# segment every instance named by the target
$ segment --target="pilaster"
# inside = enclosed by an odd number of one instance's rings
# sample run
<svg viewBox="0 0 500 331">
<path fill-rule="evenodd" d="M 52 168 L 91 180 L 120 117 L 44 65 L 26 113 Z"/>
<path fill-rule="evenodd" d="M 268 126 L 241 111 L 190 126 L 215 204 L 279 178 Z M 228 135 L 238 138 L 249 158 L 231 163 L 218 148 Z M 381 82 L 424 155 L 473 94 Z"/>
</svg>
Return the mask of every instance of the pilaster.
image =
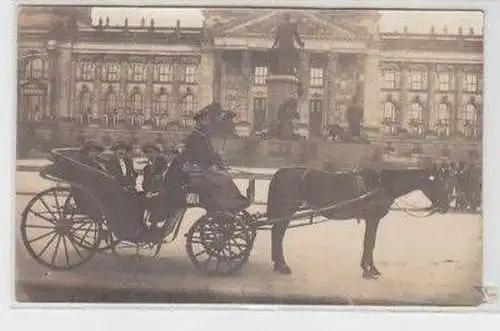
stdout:
<svg viewBox="0 0 500 331">
<path fill-rule="evenodd" d="M 338 54 L 332 52 L 327 54 L 328 61 L 326 71 L 327 72 L 326 79 L 326 91 L 325 96 L 326 100 L 325 104 L 326 106 L 324 118 L 324 125 L 333 124 L 335 120 L 336 102 L 336 89 L 335 82 Z"/>
<path fill-rule="evenodd" d="M 303 50 L 300 53 L 299 79 L 302 86 L 303 92 L 302 96 L 299 100 L 299 105 L 298 105 L 301 122 L 308 124 L 309 122 L 309 82 L 310 60 L 310 54 Z"/>
<path fill-rule="evenodd" d="M 380 127 L 379 118 L 380 94 L 381 82 L 379 65 L 380 59 L 380 52 L 377 50 L 370 50 L 363 59 L 364 63 L 364 71 L 363 76 L 364 84 L 363 102 L 364 114 L 363 123 L 364 127 L 375 128 Z"/>
<path fill-rule="evenodd" d="M 146 63 L 146 77 L 145 98 L 145 102 L 144 117 L 146 121 L 151 118 L 154 100 L 154 89 L 153 85 L 154 71 L 154 62 L 153 58 L 147 58 Z"/>
<path fill-rule="evenodd" d="M 464 68 L 458 64 L 455 68 L 454 78 L 455 76 L 455 98 L 454 107 L 452 107 L 450 117 L 451 122 L 450 125 L 450 135 L 454 135 L 458 130 L 458 122 L 459 114 L 461 110 L 464 105 L 462 104 L 463 96 L 463 90 L 464 86 L 463 82 L 464 72 Z"/>
<path fill-rule="evenodd" d="M 200 108 L 205 106 L 211 103 L 214 99 L 214 75 L 215 57 L 212 49 L 205 46 L 203 46 L 201 51 L 200 62 L 198 73 L 199 80 L 199 86 L 202 87 L 198 89 L 198 102 Z"/>
<path fill-rule="evenodd" d="M 436 109 L 435 100 L 436 81 L 438 80 L 436 66 L 435 64 L 429 64 L 428 68 L 427 91 L 427 106 L 424 112 L 423 117 L 424 126 L 425 130 L 428 130 L 430 126 L 432 111 Z"/>
<path fill-rule="evenodd" d="M 74 103 L 72 102 L 75 89 L 75 83 L 76 69 L 73 60 L 71 45 L 67 46 L 59 47 L 57 51 L 57 57 L 56 62 L 54 65 L 54 71 L 57 76 L 53 81 L 55 89 L 55 99 L 53 103 L 55 108 L 54 111 L 61 117 L 69 117 L 73 116 Z"/>
<path fill-rule="evenodd" d="M 250 92 L 252 75 L 251 74 L 252 66 L 251 55 L 251 51 L 245 50 L 242 55 L 242 61 L 243 81 L 243 85 L 244 83 L 243 89 Z M 253 122 L 253 112 L 251 111 L 252 107 L 252 100 L 251 93 L 246 93 L 246 100 L 243 101 L 242 117 L 241 119 L 246 121 Z"/>
</svg>

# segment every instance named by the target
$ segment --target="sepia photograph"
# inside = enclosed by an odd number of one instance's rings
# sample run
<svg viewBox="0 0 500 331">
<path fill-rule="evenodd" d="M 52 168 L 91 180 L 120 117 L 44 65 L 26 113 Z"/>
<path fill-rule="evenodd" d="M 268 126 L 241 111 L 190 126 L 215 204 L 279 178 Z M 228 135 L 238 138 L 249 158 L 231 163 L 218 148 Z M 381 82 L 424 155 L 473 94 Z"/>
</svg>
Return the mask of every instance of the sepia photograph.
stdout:
<svg viewBox="0 0 500 331">
<path fill-rule="evenodd" d="M 134 303 L 241 304 L 474 307 L 483 303 L 483 254 L 482 179 L 483 153 L 484 17 L 482 11 L 211 7 L 204 8 L 55 6 L 19 6 L 17 13 L 17 96 L 15 206 L 14 228 L 15 300 L 19 303 Z"/>
</svg>

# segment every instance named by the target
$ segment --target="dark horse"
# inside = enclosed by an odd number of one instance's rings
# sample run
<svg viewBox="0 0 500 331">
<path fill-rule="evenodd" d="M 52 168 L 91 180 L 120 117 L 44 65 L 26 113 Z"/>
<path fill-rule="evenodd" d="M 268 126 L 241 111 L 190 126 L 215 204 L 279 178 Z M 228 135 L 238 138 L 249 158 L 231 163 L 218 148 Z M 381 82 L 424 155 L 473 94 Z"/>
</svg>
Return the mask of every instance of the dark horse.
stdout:
<svg viewBox="0 0 500 331">
<path fill-rule="evenodd" d="M 373 260 L 373 252 L 380 220 L 387 215 L 396 198 L 403 196 L 413 191 L 420 190 L 432 201 L 436 211 L 447 213 L 449 206 L 449 199 L 446 193 L 444 179 L 437 168 L 427 169 L 385 170 L 380 171 L 368 170 L 363 170 L 357 175 L 349 173 L 333 173 L 297 167 L 279 169 L 273 176 L 270 183 L 268 195 L 267 212 L 269 219 L 288 217 L 292 217 L 297 211 L 301 210 L 300 206 L 305 203 L 306 208 L 316 209 L 357 198 L 367 192 L 375 192 L 371 198 L 363 202 L 345 206 L 341 208 L 319 213 L 324 217 L 331 220 L 365 219 L 365 230 L 361 263 L 364 278 L 376 278 L 381 275 L 375 266 Z M 283 250 L 283 240 L 290 221 L 273 224 L 272 229 L 272 258 L 275 270 L 285 274 L 290 274 L 291 270 L 285 260 Z"/>
</svg>

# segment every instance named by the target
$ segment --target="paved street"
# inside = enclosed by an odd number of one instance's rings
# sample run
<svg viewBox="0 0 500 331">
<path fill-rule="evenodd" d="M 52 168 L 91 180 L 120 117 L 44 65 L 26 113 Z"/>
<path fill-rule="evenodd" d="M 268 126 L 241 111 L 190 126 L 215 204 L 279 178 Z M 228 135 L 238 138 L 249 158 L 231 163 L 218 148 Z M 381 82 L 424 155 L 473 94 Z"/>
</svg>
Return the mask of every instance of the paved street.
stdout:
<svg viewBox="0 0 500 331">
<path fill-rule="evenodd" d="M 19 299 L 26 299 L 26 294 L 33 290 L 33 285 L 51 286 L 50 291 L 54 297 L 57 289 L 82 289 L 86 291 L 119 290 L 122 297 L 143 291 L 148 296 L 147 301 L 177 302 L 190 300 L 194 303 L 201 301 L 266 302 L 313 302 L 345 304 L 350 303 L 389 304 L 393 303 L 424 304 L 445 304 L 464 305 L 477 303 L 478 296 L 473 287 L 481 284 L 481 220 L 479 215 L 463 214 L 436 215 L 429 218 L 417 218 L 408 216 L 401 211 L 393 211 L 382 221 L 375 252 L 375 262 L 383 274 L 383 279 L 376 281 L 362 280 L 359 266 L 364 226 L 353 221 L 333 222 L 290 230 L 285 240 L 285 253 L 294 274 L 288 276 L 277 274 L 271 269 L 270 254 L 270 232 L 259 232 L 249 263 L 236 275 L 231 277 L 208 277 L 197 274 L 186 253 L 184 234 L 202 212 L 198 210 L 189 211 L 185 218 L 181 233 L 176 242 L 164 246 L 158 259 L 145 258 L 141 261 L 135 261 L 104 253 L 97 255 L 87 264 L 70 272 L 55 272 L 40 266 L 29 257 L 20 239 L 19 226 L 20 214 L 30 198 L 29 194 L 16 197 L 16 267 Z M 40 190 L 49 184 L 44 182 L 34 172 L 18 172 L 16 188 L 21 194 Z M 415 193 L 404 201 L 414 204 L 425 205 L 424 199 Z M 257 200 L 265 200 L 266 182 L 259 182 Z M 264 206 L 254 206 L 256 210 L 264 211 Z M 238 181 L 244 189 L 244 181 Z"/>
</svg>

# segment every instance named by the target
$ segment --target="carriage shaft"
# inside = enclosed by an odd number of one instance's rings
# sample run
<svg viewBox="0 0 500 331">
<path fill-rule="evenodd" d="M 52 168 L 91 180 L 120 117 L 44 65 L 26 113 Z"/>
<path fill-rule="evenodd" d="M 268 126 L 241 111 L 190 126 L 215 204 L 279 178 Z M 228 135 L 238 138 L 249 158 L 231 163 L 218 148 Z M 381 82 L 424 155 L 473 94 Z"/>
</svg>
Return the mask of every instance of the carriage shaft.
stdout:
<svg viewBox="0 0 500 331">
<path fill-rule="evenodd" d="M 380 190 L 377 189 L 360 196 L 360 197 L 353 199 L 330 205 L 321 208 L 309 210 L 310 211 L 294 214 L 296 215 L 271 219 L 267 219 L 267 214 L 260 215 L 259 219 L 252 223 L 251 226 L 257 229 L 268 226 L 283 222 L 290 221 L 302 220 L 308 218 L 312 219 L 307 225 L 318 224 L 319 222 L 314 223 L 312 220 L 314 217 L 321 216 L 321 213 L 334 211 L 335 209 L 339 209 L 356 203 L 364 201 L 374 196 Z M 294 226 L 296 227 L 306 225 L 307 224 Z"/>
</svg>

